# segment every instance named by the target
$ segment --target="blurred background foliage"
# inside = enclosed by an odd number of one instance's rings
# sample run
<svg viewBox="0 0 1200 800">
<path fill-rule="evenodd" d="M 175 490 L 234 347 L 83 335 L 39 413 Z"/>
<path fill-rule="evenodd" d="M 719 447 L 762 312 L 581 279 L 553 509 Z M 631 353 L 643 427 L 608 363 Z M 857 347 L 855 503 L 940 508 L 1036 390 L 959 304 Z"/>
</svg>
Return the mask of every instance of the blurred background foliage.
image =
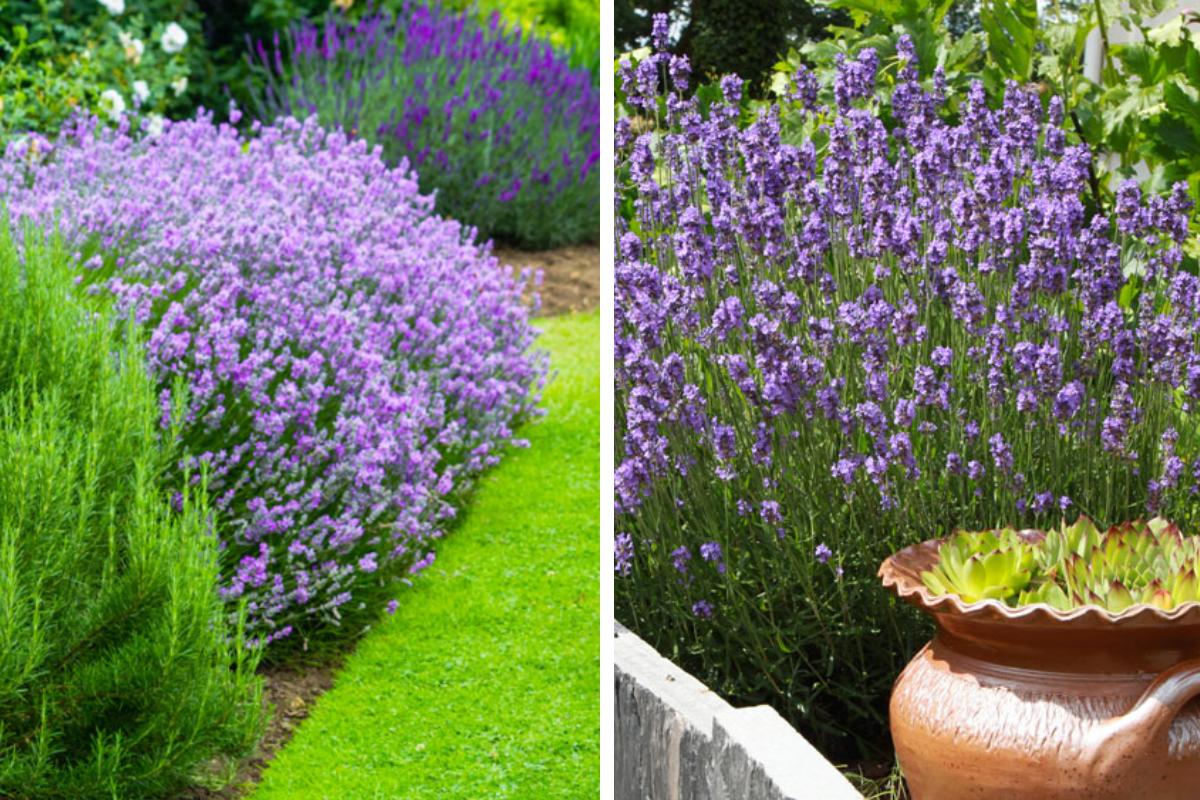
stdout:
<svg viewBox="0 0 1200 800">
<path fill-rule="evenodd" d="M 484 14 L 499 13 L 508 21 L 549 40 L 558 48 L 570 52 L 572 65 L 589 69 L 595 75 L 599 75 L 599 0 L 445 0 L 444 5 L 457 10 L 464 10 L 474 7 Z"/>
<path fill-rule="evenodd" d="M 149 92 L 141 110 L 174 118 L 191 116 L 200 106 L 224 118 L 231 98 L 242 107 L 250 106 L 254 79 L 246 62 L 247 42 L 272 42 L 277 33 L 300 18 L 317 18 L 333 7 L 355 16 L 369 7 L 359 0 L 93 0 L 0 0 L 0 139 L 31 131 L 51 135 L 79 108 L 105 112 L 104 91 L 118 91 L 129 108 L 142 81 Z M 599 5 L 594 0 L 445 0 L 444 5 L 459 10 L 475 7 L 483 17 L 498 11 L 506 21 L 553 42 L 558 49 L 570 52 L 573 65 L 584 66 L 599 76 Z M 173 22 L 187 33 L 187 43 L 176 53 L 167 53 L 161 46 L 162 33 Z M 402 0 L 385 0 L 374 7 L 393 8 L 403 4 Z"/>
<path fill-rule="evenodd" d="M 658 13 L 667 13 L 671 18 L 676 52 L 689 58 L 694 74 L 703 79 L 712 80 L 729 73 L 738 74 L 748 82 L 754 96 L 762 97 L 768 87 L 772 68 L 781 54 L 806 42 L 823 39 L 830 35 L 829 26 L 847 25 L 850 17 L 844 10 L 821 6 L 799 0 L 616 0 L 614 7 L 615 45 L 618 52 L 636 49 L 648 45 L 652 16 Z"/>
</svg>

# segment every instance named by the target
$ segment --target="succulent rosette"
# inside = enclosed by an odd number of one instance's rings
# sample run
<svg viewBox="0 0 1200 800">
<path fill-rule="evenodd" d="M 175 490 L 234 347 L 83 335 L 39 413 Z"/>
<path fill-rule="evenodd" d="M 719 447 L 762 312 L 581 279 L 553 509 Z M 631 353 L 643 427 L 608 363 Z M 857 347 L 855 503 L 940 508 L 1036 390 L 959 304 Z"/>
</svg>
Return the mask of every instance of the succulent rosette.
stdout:
<svg viewBox="0 0 1200 800">
<path fill-rule="evenodd" d="M 1162 518 L 1132 521 L 1101 531 L 1090 519 L 1081 516 L 1076 522 L 1043 532 L 1006 529 L 976 532 L 958 531 L 938 548 L 938 564 L 921 574 L 924 585 L 937 595 L 955 594 L 967 604 L 991 598 L 1014 608 L 1042 602 L 1062 612 L 1092 604 L 1118 614 L 1136 605 L 1149 605 L 1168 611 L 1199 599 L 1197 573 L 1200 568 L 1200 536 L 1184 536 L 1176 525 Z"/>
</svg>

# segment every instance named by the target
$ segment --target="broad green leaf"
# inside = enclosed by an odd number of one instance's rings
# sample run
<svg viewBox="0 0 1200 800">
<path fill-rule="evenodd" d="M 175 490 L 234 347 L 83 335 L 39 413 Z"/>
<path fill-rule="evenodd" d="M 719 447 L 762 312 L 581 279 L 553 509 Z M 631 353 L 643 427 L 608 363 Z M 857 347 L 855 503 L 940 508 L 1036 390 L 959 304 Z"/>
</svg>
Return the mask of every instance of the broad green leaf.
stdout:
<svg viewBox="0 0 1200 800">
<path fill-rule="evenodd" d="M 1130 606 L 1134 604 L 1134 598 L 1127 588 L 1119 581 L 1113 580 L 1110 585 L 1107 595 L 1108 599 L 1107 608 L 1114 613 L 1120 613 Z"/>
<path fill-rule="evenodd" d="M 1037 29 L 1038 20 L 1036 0 L 991 0 L 980 5 L 980 21 L 987 36 L 989 57 L 1007 73 L 1021 80 L 1028 80 L 1031 76 L 1032 59 L 1038 36 Z"/>
<path fill-rule="evenodd" d="M 1182 43 L 1184 35 L 1183 18 L 1180 14 L 1162 25 L 1147 31 L 1146 36 L 1147 40 L 1153 44 L 1173 46 Z"/>
<path fill-rule="evenodd" d="M 899 0 L 828 0 L 827 5 L 832 8 L 836 8 L 848 11 L 856 26 L 861 27 L 871 20 L 881 18 L 890 21 L 894 21 L 902 7 Z"/>
<path fill-rule="evenodd" d="M 1164 68 L 1154 48 L 1149 47 L 1141 43 L 1117 46 L 1113 48 L 1113 58 L 1117 59 L 1126 72 L 1139 78 L 1143 83 L 1150 84 L 1159 82 L 1166 77 Z"/>
<path fill-rule="evenodd" d="M 934 571 L 924 571 L 921 576 L 923 583 L 927 587 L 936 595 L 952 594 L 952 590 L 943 581 L 938 572 Z"/>
</svg>

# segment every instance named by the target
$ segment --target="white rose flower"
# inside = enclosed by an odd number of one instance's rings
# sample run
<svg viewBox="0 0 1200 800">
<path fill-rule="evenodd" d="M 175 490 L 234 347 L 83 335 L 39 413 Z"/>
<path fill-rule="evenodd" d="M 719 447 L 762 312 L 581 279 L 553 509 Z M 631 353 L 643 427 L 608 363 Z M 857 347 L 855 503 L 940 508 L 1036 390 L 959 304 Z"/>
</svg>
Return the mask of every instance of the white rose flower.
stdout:
<svg viewBox="0 0 1200 800">
<path fill-rule="evenodd" d="M 124 0 L 99 0 L 100 4 L 104 6 L 112 15 L 119 15 L 123 13 L 125 9 L 125 5 Z"/>
<path fill-rule="evenodd" d="M 136 66 L 140 63 L 144 50 L 144 44 L 141 40 L 136 38 L 125 32 L 120 32 L 118 35 L 119 41 L 124 51 L 126 58 Z"/>
<path fill-rule="evenodd" d="M 144 104 L 150 95 L 150 90 L 146 81 L 142 80 L 135 80 L 132 85 L 133 94 L 139 105 Z"/>
<path fill-rule="evenodd" d="M 142 122 L 143 129 L 148 137 L 153 138 L 160 136 L 163 132 L 165 123 L 164 117 L 159 114 L 150 114 Z"/>
<path fill-rule="evenodd" d="M 111 121 L 116 122 L 120 120 L 126 109 L 126 104 L 121 94 L 114 89 L 108 89 L 101 93 L 100 100 L 100 108 Z"/>
<path fill-rule="evenodd" d="M 163 33 L 160 41 L 162 49 L 169 54 L 173 54 L 181 51 L 187 43 L 188 36 L 185 30 L 175 22 L 171 22 L 166 27 Z"/>
<path fill-rule="evenodd" d="M 172 81 L 170 85 L 176 96 L 182 95 L 186 90 L 188 86 L 188 80 L 187 76 L 183 76 L 173 81 Z"/>
</svg>

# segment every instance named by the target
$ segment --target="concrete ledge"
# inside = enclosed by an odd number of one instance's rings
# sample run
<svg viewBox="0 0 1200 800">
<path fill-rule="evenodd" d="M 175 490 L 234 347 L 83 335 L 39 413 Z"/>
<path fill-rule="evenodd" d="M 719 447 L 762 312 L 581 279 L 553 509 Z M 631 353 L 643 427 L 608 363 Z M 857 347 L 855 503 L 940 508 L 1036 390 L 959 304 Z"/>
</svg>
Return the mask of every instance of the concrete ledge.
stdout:
<svg viewBox="0 0 1200 800">
<path fill-rule="evenodd" d="M 615 706 L 615 800 L 862 800 L 855 788 L 772 708 L 763 706 L 736 709 L 619 624 L 615 644 L 616 697 Z"/>
</svg>

